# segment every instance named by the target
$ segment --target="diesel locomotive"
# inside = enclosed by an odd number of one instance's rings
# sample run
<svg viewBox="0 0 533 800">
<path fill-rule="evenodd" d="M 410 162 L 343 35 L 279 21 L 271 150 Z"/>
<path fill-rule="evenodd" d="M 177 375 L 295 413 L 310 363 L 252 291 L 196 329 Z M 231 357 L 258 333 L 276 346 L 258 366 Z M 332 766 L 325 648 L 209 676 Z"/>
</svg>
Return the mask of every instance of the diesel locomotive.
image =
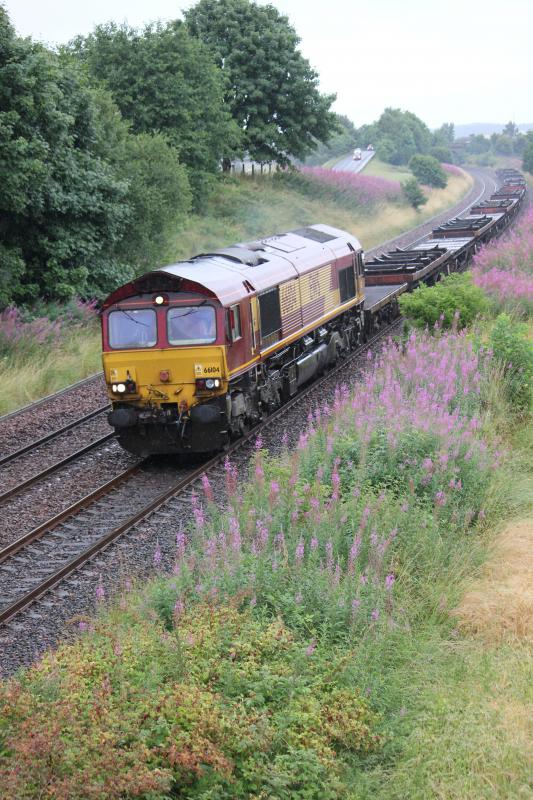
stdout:
<svg viewBox="0 0 533 800">
<path fill-rule="evenodd" d="M 220 449 L 233 437 L 243 434 L 249 427 L 295 394 L 298 388 L 334 364 L 341 355 L 358 346 L 364 335 L 364 273 L 362 248 L 355 236 L 325 225 L 314 225 L 279 235 L 214 251 L 148 273 L 114 291 L 103 304 L 102 318 L 104 372 L 113 408 L 108 417 L 124 448 L 139 455 L 202 452 Z"/>
<path fill-rule="evenodd" d="M 361 245 L 352 234 L 319 224 L 210 252 L 150 272 L 118 288 L 104 302 L 102 311 L 103 367 L 112 407 L 108 419 L 124 449 L 139 455 L 203 453 L 219 450 L 297 393 L 298 389 L 330 367 L 398 313 L 398 296 L 422 283 L 432 284 L 449 273 L 465 269 L 478 247 L 505 229 L 517 214 L 526 190 L 524 178 L 514 170 L 501 174 L 502 187 L 488 200 L 476 203 L 465 216 L 446 222 L 409 249 L 398 249 L 365 261 Z"/>
</svg>

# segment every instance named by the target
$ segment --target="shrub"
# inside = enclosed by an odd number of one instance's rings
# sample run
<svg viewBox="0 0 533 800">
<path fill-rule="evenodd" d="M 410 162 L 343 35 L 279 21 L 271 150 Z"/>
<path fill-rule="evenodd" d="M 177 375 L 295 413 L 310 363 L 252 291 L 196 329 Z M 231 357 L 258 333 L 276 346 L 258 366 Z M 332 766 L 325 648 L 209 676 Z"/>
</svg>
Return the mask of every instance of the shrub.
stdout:
<svg viewBox="0 0 533 800">
<path fill-rule="evenodd" d="M 174 613 L 174 623 L 168 631 L 137 608 L 117 610 L 113 625 L 102 621 L 71 646 L 62 647 L 22 679 L 0 686 L 0 793 L 2 797 L 104 798 L 111 800 L 127 797 L 231 798 L 238 800 L 258 796 L 268 786 L 272 797 L 312 800 L 334 800 L 348 795 L 341 771 L 347 762 L 378 747 L 379 738 L 374 731 L 377 719 L 357 690 L 348 683 L 346 660 L 331 650 L 326 656 L 295 637 L 280 620 L 269 622 L 253 618 L 251 611 L 205 604 Z"/>
<path fill-rule="evenodd" d="M 419 155 L 414 155 L 409 162 L 409 167 L 417 179 L 423 184 L 439 188 L 445 188 L 447 184 L 447 178 L 445 173 L 437 159 L 431 156 Z"/>
<path fill-rule="evenodd" d="M 416 178 L 412 178 L 402 184 L 402 190 L 404 195 L 411 206 L 417 210 L 418 210 L 419 206 L 424 204 L 427 202 L 427 198 L 424 194 Z"/>
<path fill-rule="evenodd" d="M 412 292 L 401 295 L 399 300 L 401 312 L 418 328 L 432 327 L 436 325 L 445 329 L 451 327 L 455 320 L 459 328 L 467 326 L 479 315 L 486 313 L 489 307 L 489 303 L 484 291 L 473 283 L 472 276 L 468 273 L 450 275 L 432 287 L 420 286 Z"/>
<path fill-rule="evenodd" d="M 526 410 L 530 407 L 531 399 L 531 384 L 533 377 L 533 346 L 527 338 L 527 326 L 523 323 L 515 322 L 506 314 L 499 314 L 490 335 L 490 342 L 495 357 L 501 364 L 504 371 L 506 389 L 511 409 L 521 412 Z"/>
<path fill-rule="evenodd" d="M 511 231 L 499 239 L 484 246 L 474 257 L 472 273 L 475 284 L 487 292 L 497 310 L 508 310 L 528 317 L 533 311 L 533 211 L 529 210 Z"/>
</svg>

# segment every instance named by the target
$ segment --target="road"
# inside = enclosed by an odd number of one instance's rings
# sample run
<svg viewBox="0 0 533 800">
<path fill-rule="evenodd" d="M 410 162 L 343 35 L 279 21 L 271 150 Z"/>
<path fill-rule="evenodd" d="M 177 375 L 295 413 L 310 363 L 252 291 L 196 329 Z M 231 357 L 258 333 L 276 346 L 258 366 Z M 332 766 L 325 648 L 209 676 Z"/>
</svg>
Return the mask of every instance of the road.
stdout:
<svg viewBox="0 0 533 800">
<path fill-rule="evenodd" d="M 353 160 L 353 152 L 343 158 L 332 167 L 332 170 L 337 171 L 347 171 L 356 173 L 361 171 L 371 159 L 375 155 L 375 151 L 361 150 L 362 156 L 361 160 Z"/>
</svg>

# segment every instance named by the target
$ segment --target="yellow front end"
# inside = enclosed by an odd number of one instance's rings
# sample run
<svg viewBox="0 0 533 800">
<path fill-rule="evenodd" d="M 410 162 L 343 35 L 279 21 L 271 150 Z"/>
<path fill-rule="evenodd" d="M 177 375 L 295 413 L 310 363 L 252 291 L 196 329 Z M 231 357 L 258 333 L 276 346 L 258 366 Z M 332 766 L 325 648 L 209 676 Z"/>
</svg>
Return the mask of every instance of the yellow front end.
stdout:
<svg viewBox="0 0 533 800">
<path fill-rule="evenodd" d="M 227 377 L 226 350 L 225 346 L 202 346 L 161 349 L 143 349 L 103 352 L 104 373 L 110 399 L 115 403 L 126 403 L 139 407 L 159 407 L 165 404 L 176 404 L 182 408 L 188 408 L 227 392 Z M 220 387 L 208 390 L 197 386 L 197 380 L 218 379 Z M 136 388 L 131 392 L 118 392 L 119 385 L 128 386 L 128 381 L 133 381 Z"/>
</svg>

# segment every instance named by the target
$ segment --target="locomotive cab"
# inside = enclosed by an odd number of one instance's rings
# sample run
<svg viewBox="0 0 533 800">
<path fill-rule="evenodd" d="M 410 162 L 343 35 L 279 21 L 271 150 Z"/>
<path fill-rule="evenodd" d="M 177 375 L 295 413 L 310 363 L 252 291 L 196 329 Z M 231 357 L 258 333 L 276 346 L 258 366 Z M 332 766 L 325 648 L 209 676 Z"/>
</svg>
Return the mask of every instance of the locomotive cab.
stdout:
<svg viewBox="0 0 533 800">
<path fill-rule="evenodd" d="M 223 446 L 227 438 L 224 427 L 220 422 L 226 415 L 227 372 L 225 351 L 226 343 L 226 313 L 217 299 L 195 291 L 177 291 L 149 293 L 140 292 L 121 297 L 111 296 L 106 303 L 102 315 L 104 373 L 112 406 L 108 421 L 116 430 L 122 445 L 127 449 L 140 455 L 189 449 L 188 442 L 194 438 L 195 450 L 207 451 Z M 132 293 L 138 288 L 133 284 Z"/>
</svg>

